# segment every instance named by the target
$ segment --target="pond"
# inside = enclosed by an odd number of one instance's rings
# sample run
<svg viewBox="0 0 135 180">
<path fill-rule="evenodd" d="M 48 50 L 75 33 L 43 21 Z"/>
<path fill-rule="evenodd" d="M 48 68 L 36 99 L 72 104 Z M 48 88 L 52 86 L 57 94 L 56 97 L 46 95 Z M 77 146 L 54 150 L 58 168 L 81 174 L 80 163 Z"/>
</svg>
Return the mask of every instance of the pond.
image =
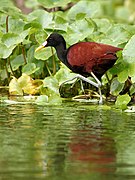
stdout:
<svg viewBox="0 0 135 180">
<path fill-rule="evenodd" d="M 11 104 L 1 103 L 0 110 L 0 179 L 50 179 L 63 180 L 67 179 L 82 180 L 88 179 L 95 180 L 107 179 L 111 180 L 118 179 L 135 179 L 135 113 L 129 114 L 106 106 L 93 105 L 85 103 L 73 102 L 63 102 L 62 105 L 52 106 L 40 106 L 32 104 Z"/>
</svg>

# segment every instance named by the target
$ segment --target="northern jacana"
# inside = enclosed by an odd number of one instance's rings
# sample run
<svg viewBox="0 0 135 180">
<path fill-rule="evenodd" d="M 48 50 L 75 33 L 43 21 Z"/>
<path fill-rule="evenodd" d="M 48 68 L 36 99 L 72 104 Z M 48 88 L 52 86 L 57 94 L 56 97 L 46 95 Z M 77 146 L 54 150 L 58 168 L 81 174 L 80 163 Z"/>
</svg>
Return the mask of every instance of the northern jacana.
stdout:
<svg viewBox="0 0 135 180">
<path fill-rule="evenodd" d="M 121 48 L 115 47 L 110 45 L 93 42 L 81 42 L 74 44 L 67 49 L 65 40 L 62 35 L 61 35 L 57 33 L 52 33 L 43 44 L 36 49 L 37 52 L 43 48 L 50 46 L 55 48 L 56 50 L 57 55 L 61 62 L 62 62 L 71 70 L 78 75 L 74 78 L 79 78 L 91 84 L 99 89 L 100 98 L 99 103 L 102 103 L 102 95 L 100 87 L 101 87 L 101 78 L 104 73 L 113 66 L 117 59 L 118 58 L 116 54 L 119 51 L 123 49 Z M 86 77 L 91 76 L 95 79 L 96 82 L 92 81 Z"/>
</svg>

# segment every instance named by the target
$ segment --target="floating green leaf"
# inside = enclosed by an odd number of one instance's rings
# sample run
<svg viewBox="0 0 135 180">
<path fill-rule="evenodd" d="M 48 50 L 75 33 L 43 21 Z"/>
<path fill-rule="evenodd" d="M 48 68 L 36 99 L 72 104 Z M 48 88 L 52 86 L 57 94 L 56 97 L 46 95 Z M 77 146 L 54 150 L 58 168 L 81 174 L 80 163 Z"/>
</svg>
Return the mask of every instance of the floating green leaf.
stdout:
<svg viewBox="0 0 135 180">
<path fill-rule="evenodd" d="M 127 94 L 123 95 L 120 95 L 118 96 L 116 101 L 115 104 L 118 108 L 123 109 L 123 110 L 127 108 L 128 103 L 131 101 L 131 97 Z"/>
<path fill-rule="evenodd" d="M 57 105 L 62 103 L 62 98 L 61 100 L 60 96 L 56 95 L 53 95 L 49 97 L 46 95 L 41 95 L 39 96 L 38 96 L 35 102 L 36 104 L 41 105 L 49 105 L 47 104 L 52 105 Z"/>
<path fill-rule="evenodd" d="M 58 95 L 54 94 L 50 96 L 49 99 L 49 104 L 53 105 L 57 105 L 62 103 L 62 97 L 61 99 L 60 95 Z"/>
<path fill-rule="evenodd" d="M 35 102 L 36 104 L 41 105 L 46 105 L 44 104 L 48 103 L 48 96 L 46 95 L 42 95 L 38 96 Z"/>
</svg>

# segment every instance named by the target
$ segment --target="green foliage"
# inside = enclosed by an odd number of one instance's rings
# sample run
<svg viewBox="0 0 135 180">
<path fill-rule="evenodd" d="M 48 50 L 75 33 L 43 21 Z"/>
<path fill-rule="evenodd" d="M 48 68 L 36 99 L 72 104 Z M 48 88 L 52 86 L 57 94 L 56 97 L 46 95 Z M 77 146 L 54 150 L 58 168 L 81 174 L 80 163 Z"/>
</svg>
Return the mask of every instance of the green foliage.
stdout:
<svg viewBox="0 0 135 180">
<path fill-rule="evenodd" d="M 13 74 L 14 76 L 9 85 L 10 89 L 10 94 L 16 94 L 23 95 L 24 93 L 29 94 L 41 94 L 37 100 L 37 103 L 42 104 L 43 101 L 50 103 L 61 102 L 59 87 L 61 83 L 75 76 L 75 74 L 71 72 L 64 66 L 60 66 L 60 63 L 56 56 L 56 53 L 54 49 L 48 48 L 44 49 L 39 52 L 35 53 L 35 49 L 38 45 L 42 44 L 50 33 L 54 31 L 60 32 L 65 38 L 67 42 L 67 47 L 79 41 L 95 41 L 103 43 L 106 43 L 124 48 L 123 52 L 118 53 L 119 58 L 113 68 L 108 73 L 109 81 L 111 84 L 104 94 L 111 94 L 117 97 L 118 96 L 116 103 L 121 108 L 129 103 L 130 98 L 134 98 L 135 92 L 134 84 L 135 82 L 135 53 L 134 49 L 135 45 L 135 12 L 135 8 L 133 0 L 128 0 L 125 2 L 121 0 L 107 0 L 109 1 L 101 0 L 92 1 L 82 0 L 59 0 L 55 1 L 51 0 L 33 0 L 35 1 L 27 0 L 26 5 L 34 10 L 32 12 L 26 15 L 22 14 L 20 10 L 13 4 L 11 0 L 1 0 L 0 3 L 0 78 L 0 84 L 3 85 L 3 81 L 6 82 Z M 65 8 L 69 2 L 76 3 L 66 11 L 57 11 L 58 7 Z M 33 85 L 33 80 L 29 80 L 30 76 L 35 79 L 43 79 L 43 84 Z M 26 81 L 22 81 L 27 88 L 21 87 L 19 83 L 22 76 Z M 125 83 L 130 76 L 130 78 L 132 83 L 126 87 Z M 75 93 L 76 91 L 78 96 L 80 92 L 76 86 L 72 86 Z M 105 76 L 102 79 L 105 85 L 109 84 Z M 37 90 L 30 91 L 30 88 L 38 88 L 38 92 Z M 130 94 L 119 96 L 122 92 Z M 47 9 L 57 7 L 56 12 L 53 12 L 54 9 Z M 27 83 L 31 83 L 31 87 L 27 87 Z M 129 99 L 123 103 L 122 102 L 124 98 Z M 128 89 L 128 91 L 124 92 L 124 89 Z M 50 12 L 43 10 L 44 8 Z"/>
<path fill-rule="evenodd" d="M 23 73 L 22 76 L 17 79 L 18 78 L 12 77 L 14 78 L 10 81 L 9 86 L 9 91 L 11 95 L 21 95 L 28 94 L 33 95 L 38 94 L 40 90 L 40 86 L 43 84 L 41 80 L 34 80 L 29 76 L 28 75 Z"/>
<path fill-rule="evenodd" d="M 46 0 L 48 1 L 44 0 L 37 0 L 43 7 L 50 8 L 61 6 L 64 6 L 68 3 L 72 1 L 70 0 Z"/>
<path fill-rule="evenodd" d="M 103 9 L 101 5 L 101 1 L 79 1 L 76 5 L 71 8 L 68 13 L 68 18 L 74 20 L 75 20 L 78 14 L 82 13 L 86 15 L 86 17 L 90 18 L 94 18 L 102 16 L 103 11 L 102 13 L 102 11 Z"/>
<path fill-rule="evenodd" d="M 119 82 L 117 77 L 113 79 L 110 87 L 111 94 L 115 95 L 115 96 L 119 95 L 119 94 L 122 90 L 124 86 L 124 83 L 121 83 Z"/>
<path fill-rule="evenodd" d="M 130 102 L 131 98 L 128 94 L 124 94 L 126 95 L 121 95 L 117 97 L 116 103 L 116 107 L 117 107 L 124 110 L 125 109 L 127 108 L 127 104 Z"/>
</svg>

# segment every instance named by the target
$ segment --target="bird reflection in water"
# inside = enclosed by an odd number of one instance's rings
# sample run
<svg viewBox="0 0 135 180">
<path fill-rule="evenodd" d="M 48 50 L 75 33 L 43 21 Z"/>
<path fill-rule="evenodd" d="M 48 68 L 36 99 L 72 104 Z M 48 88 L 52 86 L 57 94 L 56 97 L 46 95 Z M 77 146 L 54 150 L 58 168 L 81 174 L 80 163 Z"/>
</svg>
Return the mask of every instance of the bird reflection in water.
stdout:
<svg viewBox="0 0 135 180">
<path fill-rule="evenodd" d="M 105 135 L 103 133 L 101 128 L 100 130 L 99 126 L 96 130 L 96 128 L 92 128 L 85 130 L 76 130 L 74 134 L 69 145 L 70 149 L 70 160 L 74 163 L 85 167 L 84 169 L 83 167 L 83 172 L 87 172 L 87 173 L 92 171 L 93 172 L 106 173 L 110 173 L 115 172 L 116 169 L 114 165 L 116 162 L 116 151 L 115 142 L 113 138 Z M 77 172 L 80 169 L 76 167 Z M 82 168 L 81 166 L 81 170 L 82 172 Z"/>
</svg>

